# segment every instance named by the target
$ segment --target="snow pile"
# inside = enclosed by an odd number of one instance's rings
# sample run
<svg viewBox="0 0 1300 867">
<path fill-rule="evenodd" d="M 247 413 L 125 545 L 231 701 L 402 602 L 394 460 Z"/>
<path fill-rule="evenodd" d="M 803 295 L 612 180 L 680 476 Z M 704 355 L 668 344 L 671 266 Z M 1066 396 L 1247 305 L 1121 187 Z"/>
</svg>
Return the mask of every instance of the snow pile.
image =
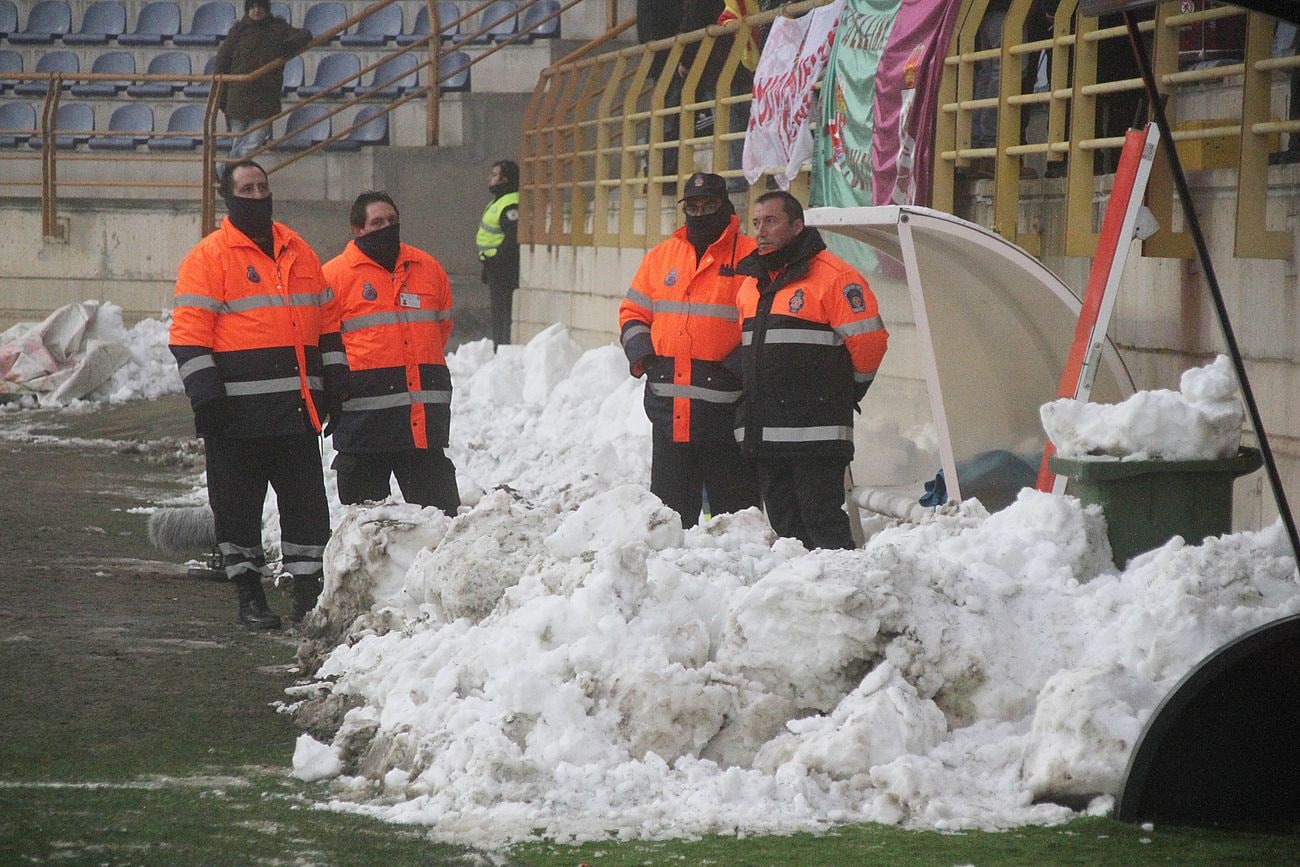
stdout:
<svg viewBox="0 0 1300 867">
<path fill-rule="evenodd" d="M 1233 367 L 1228 357 L 1221 355 L 1209 365 L 1183 372 L 1178 392 L 1163 390 L 1140 392 L 1118 405 L 1091 404 L 1070 399 L 1055 400 L 1039 409 L 1043 427 L 1061 457 L 1075 459 L 1101 455 L 1136 460 L 1189 460 L 1231 458 L 1238 453 L 1244 412 Z"/>
</svg>

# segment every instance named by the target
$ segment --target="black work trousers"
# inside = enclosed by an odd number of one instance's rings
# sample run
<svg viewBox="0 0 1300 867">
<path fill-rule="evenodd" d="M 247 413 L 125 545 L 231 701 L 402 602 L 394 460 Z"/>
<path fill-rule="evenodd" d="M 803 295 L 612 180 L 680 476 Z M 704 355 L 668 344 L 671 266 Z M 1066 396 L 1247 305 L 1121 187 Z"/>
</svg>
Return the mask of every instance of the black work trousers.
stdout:
<svg viewBox="0 0 1300 867">
<path fill-rule="evenodd" d="M 760 504 L 758 483 L 752 464 L 741 454 L 738 444 L 722 442 L 692 443 L 674 443 L 669 434 L 662 434 L 656 429 L 653 436 L 651 479 L 651 491 L 681 516 L 683 527 L 688 529 L 698 523 L 706 491 L 710 515 L 733 513 Z"/>
<path fill-rule="evenodd" d="M 844 474 L 849 461 L 841 458 L 784 457 L 764 457 L 757 461 L 763 501 L 771 524 L 780 536 L 797 538 L 809 549 L 852 549 L 856 547 L 851 534 L 849 518 L 843 507 L 845 503 Z"/>
<path fill-rule="evenodd" d="M 268 485 L 275 491 L 279 511 L 284 571 L 295 576 L 321 578 L 323 554 L 331 532 L 318 437 L 313 434 L 243 439 L 221 436 L 204 437 L 209 501 L 215 520 L 216 535 L 227 577 L 234 580 L 261 567 L 266 562 L 262 544 L 262 516 Z"/>
<path fill-rule="evenodd" d="M 390 476 L 395 476 L 405 502 L 424 506 L 434 506 L 454 518 L 460 504 L 454 464 L 439 447 L 368 453 L 338 453 L 332 465 L 337 472 L 339 499 L 345 506 L 367 501 L 379 501 L 391 496 Z"/>
</svg>

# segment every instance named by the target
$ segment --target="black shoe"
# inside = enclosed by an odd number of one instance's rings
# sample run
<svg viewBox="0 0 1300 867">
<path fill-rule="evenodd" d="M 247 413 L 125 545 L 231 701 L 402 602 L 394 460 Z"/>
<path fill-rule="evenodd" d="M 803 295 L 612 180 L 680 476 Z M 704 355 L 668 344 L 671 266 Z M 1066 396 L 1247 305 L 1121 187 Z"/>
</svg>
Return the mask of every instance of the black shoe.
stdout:
<svg viewBox="0 0 1300 867">
<path fill-rule="evenodd" d="M 301 622 L 315 607 L 320 594 L 322 590 L 323 580 L 319 578 L 300 576 L 294 576 L 293 583 L 293 594 L 294 600 L 289 619 L 295 623 Z"/>
<path fill-rule="evenodd" d="M 235 579 L 238 590 L 238 621 L 240 625 L 256 629 L 277 629 L 281 627 L 281 619 L 269 608 L 259 575 L 246 573 Z"/>
</svg>

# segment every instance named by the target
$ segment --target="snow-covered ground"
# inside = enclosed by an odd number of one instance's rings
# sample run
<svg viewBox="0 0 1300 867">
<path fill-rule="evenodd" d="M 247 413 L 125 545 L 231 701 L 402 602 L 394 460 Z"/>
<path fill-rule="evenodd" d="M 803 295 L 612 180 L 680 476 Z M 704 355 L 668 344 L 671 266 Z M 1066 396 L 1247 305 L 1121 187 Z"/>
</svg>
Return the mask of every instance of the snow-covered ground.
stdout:
<svg viewBox="0 0 1300 867">
<path fill-rule="evenodd" d="M 300 778 L 333 780 L 334 807 L 427 826 L 438 839 L 490 846 L 542 832 L 559 840 L 795 831 L 865 820 L 936 829 L 996 828 L 1063 821 L 1077 814 L 1053 800 L 1109 811 L 1133 743 L 1158 702 L 1197 661 L 1236 635 L 1300 609 L 1294 562 L 1280 525 L 1186 546 L 1178 539 L 1115 570 L 1098 508 L 1029 490 L 996 515 L 974 501 L 942 508 L 921 522 L 882 529 L 861 550 L 807 552 L 794 540 L 778 539 L 757 510 L 717 518 L 689 531 L 648 492 L 649 432 L 636 382 L 615 345 L 584 353 L 556 326 L 522 346 L 466 345 L 449 359 L 455 384 L 452 449 L 466 506 L 455 519 L 397 502 L 335 510 L 335 533 L 327 551 L 325 595 L 308 623 L 315 677 L 290 697 L 300 709 L 339 701 L 349 707 L 331 744 L 301 737 L 293 766 Z M 1074 451 L 1210 457 L 1228 447 L 1232 398 L 1222 393 L 1222 363 L 1191 373 L 1181 392 L 1158 396 L 1159 414 L 1079 405 L 1049 411 L 1069 423 Z M 268 542 L 274 543 L 274 503 L 267 504 Z M 1188 440 L 1196 405 L 1205 421 Z"/>
</svg>

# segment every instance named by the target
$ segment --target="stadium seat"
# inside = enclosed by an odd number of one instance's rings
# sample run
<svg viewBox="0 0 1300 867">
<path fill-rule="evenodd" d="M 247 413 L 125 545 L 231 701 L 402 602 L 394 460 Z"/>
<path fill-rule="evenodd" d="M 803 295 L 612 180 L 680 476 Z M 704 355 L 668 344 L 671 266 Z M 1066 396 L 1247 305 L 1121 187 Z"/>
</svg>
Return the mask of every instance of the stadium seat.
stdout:
<svg viewBox="0 0 1300 867">
<path fill-rule="evenodd" d="M 443 92 L 464 92 L 470 90 L 470 55 L 464 51 L 454 51 L 440 57 L 439 64 L 440 87 Z"/>
<path fill-rule="evenodd" d="M 216 45 L 223 39 L 233 24 L 236 16 L 234 5 L 226 0 L 212 0 L 201 5 L 195 11 L 189 31 L 174 37 L 173 43 L 177 45 Z"/>
<path fill-rule="evenodd" d="M 273 150 L 292 151 L 303 150 L 324 141 L 330 135 L 331 119 L 325 116 L 331 109 L 321 104 L 312 104 L 298 107 L 289 115 L 285 132 L 284 139 L 274 146 Z"/>
<path fill-rule="evenodd" d="M 287 22 L 292 24 L 292 14 L 291 9 L 287 2 L 277 2 L 271 2 L 271 14 L 275 17 L 281 18 Z"/>
<path fill-rule="evenodd" d="M 520 23 L 520 30 L 528 33 L 529 38 L 540 39 L 552 39 L 561 37 L 560 27 L 561 17 L 556 15 L 543 23 L 537 24 L 560 10 L 560 3 L 556 0 L 539 0 L 534 5 L 527 8 L 522 15 Z M 528 29 L 537 23 L 536 29 Z"/>
<path fill-rule="evenodd" d="M 368 86 L 360 89 L 368 97 L 391 98 L 402 95 L 418 86 L 418 74 L 416 69 L 420 60 L 413 51 L 409 53 L 390 57 L 374 70 Z"/>
<path fill-rule="evenodd" d="M 158 54 L 151 58 L 146 73 L 161 75 L 183 76 L 192 75 L 192 65 L 187 53 L 176 51 L 169 51 Z M 134 97 L 163 98 L 171 96 L 175 92 L 181 90 L 185 82 L 150 81 L 133 84 L 126 88 L 127 95 Z"/>
<path fill-rule="evenodd" d="M 302 55 L 297 55 L 286 60 L 283 70 L 283 81 L 282 92 L 286 95 L 296 92 L 305 82 L 305 65 Z"/>
<path fill-rule="evenodd" d="M 38 59 L 34 72 L 41 73 L 59 73 L 74 74 L 80 71 L 78 57 L 74 52 L 65 50 L 58 50 L 45 53 Z M 44 80 L 23 82 L 16 84 L 14 91 L 15 95 L 30 96 L 44 96 L 47 92 L 49 82 Z"/>
<path fill-rule="evenodd" d="M 399 34 L 396 39 L 397 44 L 403 46 L 409 45 L 428 35 L 430 28 L 427 7 L 421 6 L 417 12 L 410 32 Z"/>
<path fill-rule="evenodd" d="M 138 16 L 135 30 L 118 38 L 119 44 L 130 45 L 160 45 L 179 34 L 181 19 L 179 6 L 171 0 L 157 0 L 144 6 Z"/>
<path fill-rule="evenodd" d="M 185 97 L 192 98 L 206 98 L 210 92 L 211 88 L 211 84 L 208 80 L 203 82 L 194 82 L 187 84 L 182 88 L 182 92 Z M 205 63 L 202 74 L 208 76 L 212 75 L 215 67 L 215 56 L 209 56 Z"/>
<path fill-rule="evenodd" d="M 63 0 L 41 0 L 30 11 L 25 29 L 11 33 L 7 39 L 14 44 L 50 44 L 71 30 L 71 11 L 68 3 Z"/>
<path fill-rule="evenodd" d="M 326 0 L 314 4 L 308 9 L 302 26 L 312 33 L 313 40 L 324 33 L 341 25 L 347 20 L 348 16 L 345 6 L 336 0 Z M 331 41 L 338 40 L 337 34 Z"/>
<path fill-rule="evenodd" d="M 150 150 L 181 151 L 192 151 L 202 143 L 202 135 L 204 128 L 205 105 L 191 103 L 181 105 L 174 110 L 168 120 L 166 131 L 172 133 L 193 133 L 187 136 L 153 136 L 148 139 L 147 144 Z"/>
<path fill-rule="evenodd" d="M 93 137 L 89 140 L 89 148 L 93 150 L 134 150 L 137 146 L 145 143 L 155 131 L 153 111 L 149 106 L 141 103 L 132 103 L 115 108 L 109 120 L 108 131 L 123 133 L 120 135 Z"/>
<path fill-rule="evenodd" d="M 358 22 L 356 32 L 344 34 L 340 39 L 340 44 L 346 46 L 361 46 L 372 47 L 385 45 L 401 34 L 403 23 L 401 7 L 395 4 L 383 8 Z"/>
<path fill-rule="evenodd" d="M 112 97 L 130 85 L 130 79 L 136 72 L 134 54 L 126 51 L 110 51 L 97 54 L 90 71 L 97 74 L 116 74 L 124 77 L 119 80 L 87 81 L 73 84 L 70 90 L 72 95 L 80 97 Z"/>
<path fill-rule="evenodd" d="M 328 143 L 324 149 L 328 151 L 356 151 L 367 146 L 376 146 L 386 144 L 388 135 L 388 116 L 382 106 L 366 106 L 359 111 L 352 121 L 345 125 L 357 127 L 341 139 Z"/>
<path fill-rule="evenodd" d="M 86 134 L 95 130 L 95 121 L 93 108 L 87 103 L 65 103 L 60 105 L 56 112 L 54 125 L 55 133 L 55 147 L 61 149 L 71 149 L 86 142 L 90 136 Z M 35 135 L 27 142 L 31 149 L 40 149 L 43 144 L 43 136 Z"/>
<path fill-rule="evenodd" d="M 513 0 L 496 0 L 482 12 L 476 30 L 487 28 L 483 33 L 476 37 L 472 41 L 479 44 L 486 43 L 490 41 L 500 42 L 504 41 L 516 33 L 518 4 Z"/>
<path fill-rule="evenodd" d="M 23 72 L 23 61 L 22 56 L 19 52 L 11 50 L 0 50 L 0 75 Z M 13 86 L 16 82 L 0 80 L 0 92 L 3 92 Z"/>
<path fill-rule="evenodd" d="M 325 98 L 338 98 L 355 90 L 358 83 L 355 77 L 361 68 L 360 60 L 354 53 L 330 53 L 322 56 L 317 66 L 313 84 L 298 88 L 299 95 L 305 97 L 322 93 L 328 90 Z M 335 86 L 349 78 L 353 79 L 339 86 Z"/>
<path fill-rule="evenodd" d="M 13 0 L 0 0 L 0 38 L 7 37 L 18 30 L 18 17 L 17 8 Z"/>
<path fill-rule="evenodd" d="M 0 103 L 0 148 L 14 148 L 28 141 L 30 137 L 36 133 L 36 114 L 34 106 L 25 102 Z"/>
<path fill-rule="evenodd" d="M 126 22 L 126 10 L 124 5 L 116 0 L 98 0 L 87 7 L 82 19 L 81 27 L 77 32 L 64 34 L 63 39 L 64 44 L 83 45 L 102 45 L 121 36 L 125 30 Z"/>
</svg>

